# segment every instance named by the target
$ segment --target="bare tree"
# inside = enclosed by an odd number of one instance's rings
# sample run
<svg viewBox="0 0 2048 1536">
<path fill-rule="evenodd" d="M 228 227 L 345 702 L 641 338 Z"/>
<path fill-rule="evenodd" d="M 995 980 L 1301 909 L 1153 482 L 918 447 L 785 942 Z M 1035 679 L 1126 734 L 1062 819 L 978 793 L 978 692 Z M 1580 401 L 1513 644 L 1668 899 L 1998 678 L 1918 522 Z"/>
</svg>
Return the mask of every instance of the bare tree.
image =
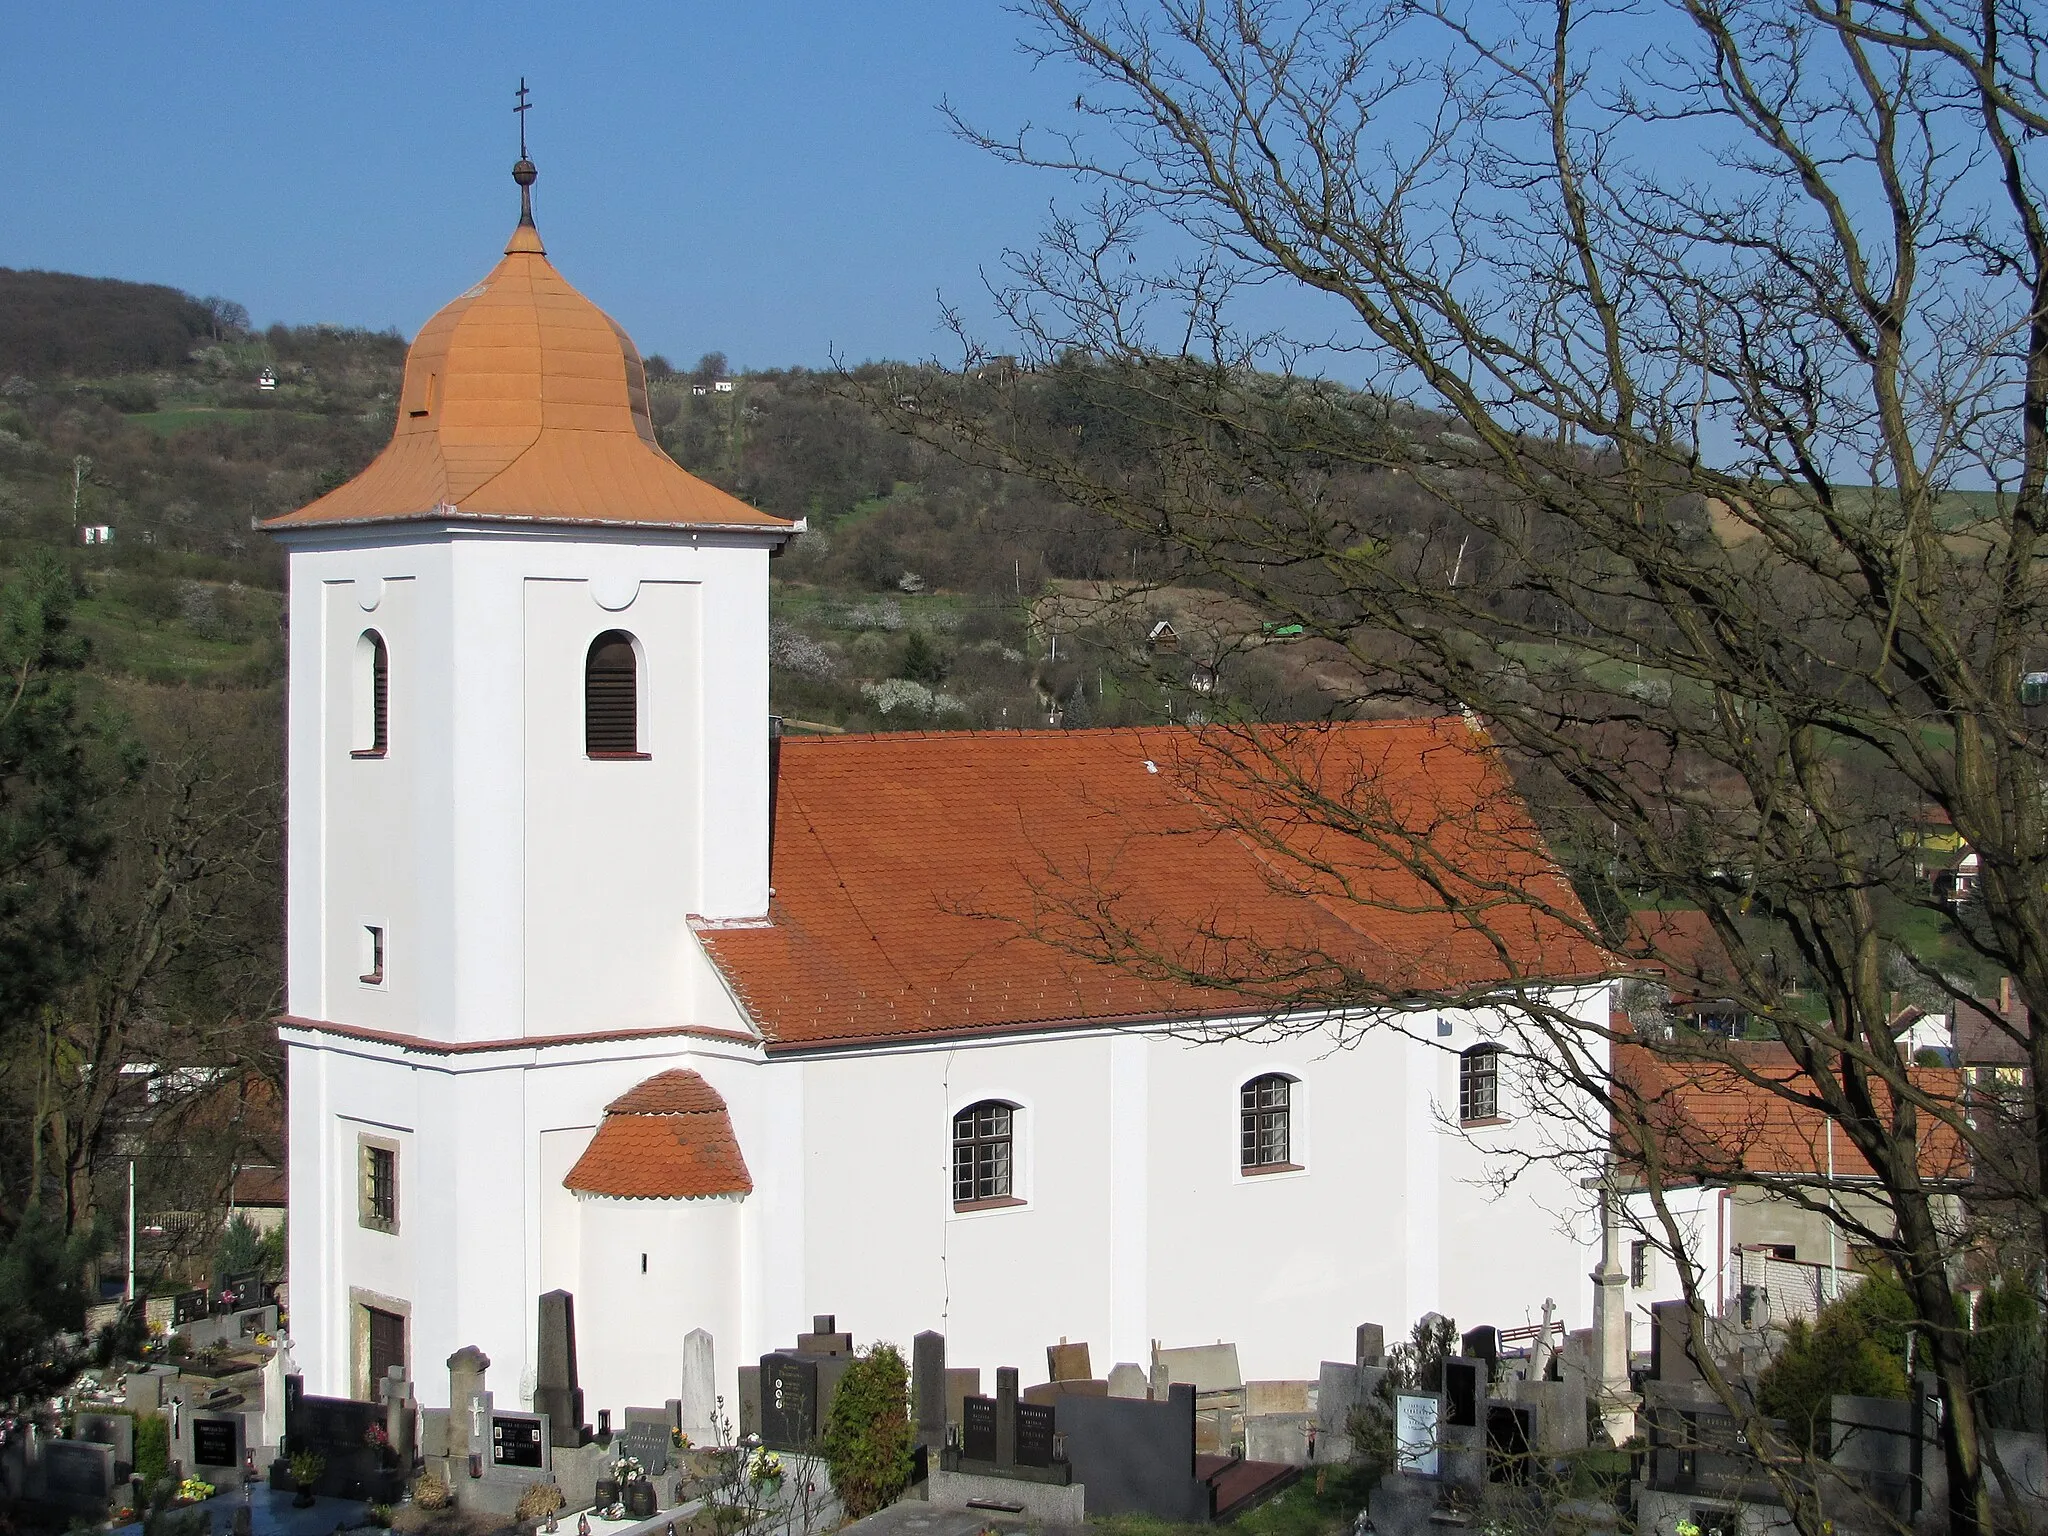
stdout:
<svg viewBox="0 0 2048 1536">
<path fill-rule="evenodd" d="M 1938 1132 L 1987 1166 L 1997 1157 L 1946 1077 L 1917 1072 L 1891 1030 L 1886 963 L 1897 955 L 1944 996 L 2006 971 L 2036 1013 L 2048 1004 L 2048 834 L 2040 728 L 2022 697 L 2023 674 L 2044 666 L 2041 533 L 2048 462 L 2048 230 L 2039 162 L 2048 121 L 2040 16 L 2020 0 L 1674 0 L 1628 11 L 1540 0 L 1483 8 L 1441 0 L 1028 1 L 1037 56 L 1079 77 L 1073 119 L 1055 132 L 962 131 L 992 152 L 1093 186 L 1087 212 L 1057 214 L 1039 248 L 1013 255 L 999 297 L 1039 371 L 997 383 L 973 371 L 877 381 L 869 396 L 905 429 L 979 461 L 1036 477 L 1164 548 L 1178 577 L 1219 586 L 1348 659 L 1350 711 L 1471 710 L 1499 742 L 1584 904 L 1529 893 L 1546 917 L 1686 979 L 1683 958 L 1628 932 L 1628 905 L 1678 903 L 1704 911 L 1729 962 L 1719 986 L 1783 1046 L 1790 1072 L 1760 1070 L 1753 1051 L 1685 1032 L 1636 1047 L 1716 1068 L 1828 1117 L 1873 1173 L 1887 1218 L 1857 1235 L 1890 1261 L 1911 1296 L 1942 1397 L 1952 1530 L 1991 1529 L 1979 1420 L 1926 1151 Z M 1562 1034 L 1527 975 L 1454 995 L 1331 960 L 1347 1002 L 1497 1003 Z M 1324 786 L 1308 794 L 1250 735 L 1230 749 L 1305 825 L 1368 841 L 1396 836 Z M 1971 901 L 1929 884 L 1916 831 L 1940 819 L 1981 861 Z M 2048 1112 L 2033 1096 L 2028 1175 L 2009 1182 L 2047 1235 Z M 1654 1197 L 1665 1138 L 1654 1109 L 1610 1093 Z M 1147 956 L 1105 933 L 1104 959 L 1203 970 L 1201 955 Z M 2042 1080 L 2044 1032 L 2013 1030 Z"/>
</svg>

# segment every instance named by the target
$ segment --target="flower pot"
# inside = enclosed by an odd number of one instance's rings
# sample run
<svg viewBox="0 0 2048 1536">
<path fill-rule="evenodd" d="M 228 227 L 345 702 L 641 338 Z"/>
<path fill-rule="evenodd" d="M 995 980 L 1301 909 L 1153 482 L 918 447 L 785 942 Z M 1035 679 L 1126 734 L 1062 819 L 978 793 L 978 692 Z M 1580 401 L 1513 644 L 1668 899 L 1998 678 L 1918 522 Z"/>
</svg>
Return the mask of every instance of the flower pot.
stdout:
<svg viewBox="0 0 2048 1536">
<path fill-rule="evenodd" d="M 653 1482 L 642 1477 L 631 1482 L 625 1490 L 624 1500 L 629 1515 L 637 1520 L 651 1518 L 656 1512 L 656 1492 Z"/>
<path fill-rule="evenodd" d="M 297 1508 L 308 1508 L 313 1506 L 315 1502 L 312 1483 L 302 1481 L 298 1483 L 298 1491 L 292 1505 Z"/>
</svg>

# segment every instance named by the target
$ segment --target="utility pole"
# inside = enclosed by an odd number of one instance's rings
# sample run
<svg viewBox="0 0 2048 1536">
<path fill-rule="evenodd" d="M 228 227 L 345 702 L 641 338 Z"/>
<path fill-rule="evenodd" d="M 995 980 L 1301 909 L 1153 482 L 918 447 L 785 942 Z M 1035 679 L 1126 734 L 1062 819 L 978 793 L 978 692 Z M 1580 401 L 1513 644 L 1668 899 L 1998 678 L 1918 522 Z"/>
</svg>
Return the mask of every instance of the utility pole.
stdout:
<svg viewBox="0 0 2048 1536">
<path fill-rule="evenodd" d="M 136 1189 L 135 1160 L 131 1157 L 128 1164 L 128 1199 L 127 1220 L 128 1232 L 126 1298 L 131 1305 L 135 1297 L 136 1215 Z"/>
<path fill-rule="evenodd" d="M 74 458 L 74 486 L 72 502 L 73 525 L 75 534 L 80 524 L 80 509 L 83 480 L 91 470 L 92 462 L 88 456 L 81 454 Z"/>
</svg>

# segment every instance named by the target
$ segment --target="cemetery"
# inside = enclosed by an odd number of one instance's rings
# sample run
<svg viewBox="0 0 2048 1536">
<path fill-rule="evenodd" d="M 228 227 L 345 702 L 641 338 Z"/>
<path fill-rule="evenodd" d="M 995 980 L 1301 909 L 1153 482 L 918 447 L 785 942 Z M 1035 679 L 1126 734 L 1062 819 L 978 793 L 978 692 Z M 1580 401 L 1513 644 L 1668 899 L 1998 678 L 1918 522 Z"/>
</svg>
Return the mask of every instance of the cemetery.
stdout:
<svg viewBox="0 0 2048 1536">
<path fill-rule="evenodd" d="M 1781 1336 L 1735 1317 L 1696 1319 L 1682 1303 L 1657 1303 L 1625 1377 L 1604 1373 L 1598 1332 L 1554 1322 L 1504 1329 L 1427 1315 L 1391 1343 L 1385 1325 L 1360 1323 L 1309 1380 L 1246 1379 L 1235 1342 L 1153 1346 L 1144 1361 L 1098 1362 L 1087 1342 L 1060 1337 L 1035 1361 L 957 1362 L 939 1330 L 917 1332 L 905 1356 L 820 1314 L 787 1345 L 737 1366 L 737 1402 L 718 1394 L 717 1340 L 704 1328 L 683 1329 L 675 1394 L 656 1404 L 590 1404 L 580 1380 L 576 1298 L 561 1289 L 538 1296 L 534 1379 L 508 1388 L 483 1350 L 467 1345 L 443 1361 L 447 1408 L 429 1407 L 403 1366 L 389 1366 L 372 1400 L 305 1393 L 275 1301 L 231 1287 L 218 1299 L 179 1297 L 169 1335 L 205 1343 L 206 1360 L 161 1338 L 123 1372 L 88 1372 L 50 1412 L 13 1425 L 0 1445 L 0 1492 L 24 1525 L 134 1527 L 141 1514 L 187 1516 L 187 1536 L 312 1536 L 384 1525 L 410 1536 L 813 1536 L 847 1527 L 869 1536 L 974 1536 L 1135 1516 L 1182 1528 L 1238 1521 L 1277 1499 L 1297 1501 L 1328 1528 L 1414 1536 L 1443 1527 L 1533 1521 L 1653 1536 L 1752 1536 L 1792 1528 L 1791 1504 L 1820 1500 L 1836 1533 L 1937 1528 L 1945 1492 L 1934 1382 L 1921 1372 L 1903 1397 L 1825 1396 L 1802 1426 L 1765 1412 Z M 2037 1517 L 2044 1470 L 2037 1440 L 2000 1444 Z M 1709 1363 L 1736 1387 L 1733 1409 L 1708 1386 Z"/>
</svg>

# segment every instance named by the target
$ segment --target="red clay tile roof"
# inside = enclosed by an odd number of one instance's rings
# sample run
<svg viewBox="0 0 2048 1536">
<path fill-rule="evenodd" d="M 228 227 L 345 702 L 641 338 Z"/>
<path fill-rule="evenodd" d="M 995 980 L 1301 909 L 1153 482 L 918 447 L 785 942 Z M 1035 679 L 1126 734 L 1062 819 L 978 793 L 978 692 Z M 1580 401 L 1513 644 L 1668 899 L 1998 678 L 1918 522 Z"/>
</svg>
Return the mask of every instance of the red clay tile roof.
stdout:
<svg viewBox="0 0 2048 1536">
<path fill-rule="evenodd" d="M 1640 1044 L 1617 1042 L 1613 1052 L 1615 1085 L 1659 1137 L 1670 1181 L 1753 1176 L 1792 1178 L 1827 1175 L 1831 1161 L 1836 1179 L 1869 1180 L 1874 1170 L 1840 1128 L 1829 1137 L 1830 1118 L 1821 1110 L 1786 1096 L 1812 1093 L 1812 1083 L 1781 1044 L 1759 1043 L 1738 1045 L 1742 1065 L 1764 1082 L 1752 1081 L 1734 1065 L 1719 1062 L 1674 1060 Z M 1971 1171 L 1963 1144 L 1954 1129 L 1924 1113 L 1920 1117 L 1920 1175 L 1931 1180 L 1961 1179 Z M 1934 1099 L 1956 1100 L 1961 1093 L 1959 1074 L 1949 1069 L 1917 1068 L 1910 1071 L 1913 1084 Z M 1889 1114 L 1890 1097 L 1880 1082 L 1873 1087 L 1880 1114 Z"/>
<path fill-rule="evenodd" d="M 1519 976 L 1553 981 L 1609 974 L 1613 963 L 1591 940 L 1577 899 L 1547 856 L 1488 739 L 1462 719 L 1216 731 L 1165 728 L 786 738 L 780 748 L 769 923 L 704 931 L 707 948 L 775 1050 L 890 1038 L 1257 1012 L 1358 998 L 1448 991 Z"/>
<path fill-rule="evenodd" d="M 594 1138 L 562 1182 L 575 1192 L 621 1198 L 692 1198 L 750 1193 L 753 1185 L 722 1097 L 694 1071 L 676 1069 L 653 1076 L 611 1103 Z"/>
</svg>

